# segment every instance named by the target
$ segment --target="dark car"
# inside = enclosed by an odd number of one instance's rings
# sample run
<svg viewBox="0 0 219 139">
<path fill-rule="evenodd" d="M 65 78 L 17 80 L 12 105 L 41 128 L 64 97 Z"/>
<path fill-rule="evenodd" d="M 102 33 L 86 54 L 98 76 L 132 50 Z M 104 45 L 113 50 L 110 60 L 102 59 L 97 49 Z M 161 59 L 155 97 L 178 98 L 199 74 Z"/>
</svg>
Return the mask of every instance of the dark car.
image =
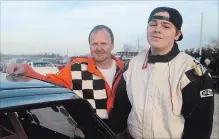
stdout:
<svg viewBox="0 0 219 139">
<path fill-rule="evenodd" d="M 21 76 L 12 76 L 5 73 L 0 73 L 0 138 L 3 139 L 70 139 L 76 138 L 97 139 L 95 138 L 104 139 L 118 139 L 117 137 L 108 127 L 94 112 L 90 104 L 86 100 L 82 99 L 77 96 L 70 90 L 58 85 L 45 82 L 27 77 Z"/>
</svg>

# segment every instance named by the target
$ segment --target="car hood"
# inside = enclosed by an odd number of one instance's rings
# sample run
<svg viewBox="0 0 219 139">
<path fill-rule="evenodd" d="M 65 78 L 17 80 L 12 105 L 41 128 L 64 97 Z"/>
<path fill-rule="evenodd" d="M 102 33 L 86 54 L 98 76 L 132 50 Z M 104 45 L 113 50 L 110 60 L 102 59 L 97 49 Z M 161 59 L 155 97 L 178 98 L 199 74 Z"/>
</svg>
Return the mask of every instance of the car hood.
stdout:
<svg viewBox="0 0 219 139">
<path fill-rule="evenodd" d="M 35 79 L 23 76 L 15 76 L 9 75 L 6 73 L 0 73 L 0 90 L 6 90 L 17 89 L 34 88 L 48 88 L 48 87 L 50 88 L 57 87 L 57 85 L 45 82 Z"/>
</svg>

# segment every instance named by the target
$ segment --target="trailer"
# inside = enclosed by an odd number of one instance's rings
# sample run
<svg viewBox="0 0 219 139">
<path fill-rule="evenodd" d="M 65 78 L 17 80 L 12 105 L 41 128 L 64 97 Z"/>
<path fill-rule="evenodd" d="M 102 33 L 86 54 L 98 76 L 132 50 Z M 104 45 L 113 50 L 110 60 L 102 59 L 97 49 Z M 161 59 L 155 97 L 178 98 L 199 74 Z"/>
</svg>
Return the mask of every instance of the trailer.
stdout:
<svg viewBox="0 0 219 139">
<path fill-rule="evenodd" d="M 138 55 L 139 52 L 118 52 L 114 55 L 116 55 L 116 57 L 125 62 L 127 62 L 132 58 L 137 55 Z"/>
</svg>

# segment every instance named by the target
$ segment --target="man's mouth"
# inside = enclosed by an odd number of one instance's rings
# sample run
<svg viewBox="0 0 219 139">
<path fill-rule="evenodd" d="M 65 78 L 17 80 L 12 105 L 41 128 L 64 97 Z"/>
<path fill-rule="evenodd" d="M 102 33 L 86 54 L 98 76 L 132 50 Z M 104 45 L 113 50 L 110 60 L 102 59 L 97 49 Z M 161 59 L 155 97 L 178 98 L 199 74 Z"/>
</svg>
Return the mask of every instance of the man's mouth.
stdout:
<svg viewBox="0 0 219 139">
<path fill-rule="evenodd" d="M 152 38 L 159 39 L 161 39 L 161 37 L 156 36 L 152 36 Z"/>
</svg>

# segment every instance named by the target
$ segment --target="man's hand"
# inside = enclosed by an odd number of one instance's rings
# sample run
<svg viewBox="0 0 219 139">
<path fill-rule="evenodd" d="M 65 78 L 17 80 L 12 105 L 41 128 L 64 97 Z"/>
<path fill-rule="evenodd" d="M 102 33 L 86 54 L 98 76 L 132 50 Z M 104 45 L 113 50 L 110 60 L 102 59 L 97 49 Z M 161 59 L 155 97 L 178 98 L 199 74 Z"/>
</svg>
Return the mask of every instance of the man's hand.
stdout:
<svg viewBox="0 0 219 139">
<path fill-rule="evenodd" d="M 17 75 L 15 76 L 19 75 L 23 75 L 26 71 L 23 65 L 21 64 L 12 64 L 8 66 L 6 70 L 6 72 L 10 75 Z"/>
</svg>

